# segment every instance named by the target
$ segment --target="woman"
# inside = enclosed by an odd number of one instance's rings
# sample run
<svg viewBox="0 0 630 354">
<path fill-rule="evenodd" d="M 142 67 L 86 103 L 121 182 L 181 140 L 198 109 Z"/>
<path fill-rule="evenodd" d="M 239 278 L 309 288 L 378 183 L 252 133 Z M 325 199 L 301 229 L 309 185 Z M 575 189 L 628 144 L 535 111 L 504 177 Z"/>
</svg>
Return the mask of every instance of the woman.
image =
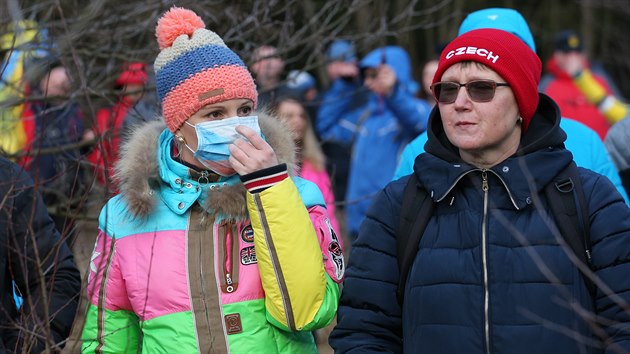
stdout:
<svg viewBox="0 0 630 354">
<path fill-rule="evenodd" d="M 399 306 L 396 296 L 399 274 L 396 255 L 396 238 L 404 189 L 409 177 L 390 183 L 376 199 L 353 246 L 338 315 L 338 323 L 329 340 L 336 352 L 509 353 L 594 353 L 630 350 L 627 305 L 630 301 L 627 282 L 630 265 L 630 211 L 618 193 L 607 179 L 589 170 L 579 169 L 590 220 L 591 268 L 600 281 L 596 296 L 592 298 L 577 266 L 572 262 L 570 250 L 563 249 L 544 215 L 551 212 L 542 189 L 572 162 L 572 155 L 563 146 L 566 135 L 559 127 L 560 115 L 556 103 L 536 91 L 542 67 L 537 55 L 517 37 L 507 32 L 494 29 L 479 29 L 460 35 L 444 49 L 431 88 L 438 103 L 431 116 L 426 153 L 419 155 L 414 168 L 417 179 L 435 202 L 435 209 L 423 234 L 404 289 L 404 302 Z"/>
<path fill-rule="evenodd" d="M 293 142 L 273 118 L 253 116 L 257 101 L 254 81 L 242 61 L 215 33 L 205 29 L 202 21 L 193 11 L 174 7 L 159 20 L 156 31 L 160 52 L 155 61 L 156 83 L 166 125 L 153 123 L 138 129 L 123 148 L 116 168 L 121 194 L 108 202 L 99 216 L 100 229 L 92 259 L 87 289 L 90 302 L 82 338 L 84 352 L 133 353 L 226 353 L 317 353 L 311 330 L 326 326 L 334 318 L 343 271 L 340 245 L 331 229 L 322 195 L 314 185 L 301 179 L 289 177 Z"/>
<path fill-rule="evenodd" d="M 315 134 L 311 123 L 303 104 L 296 99 L 289 96 L 278 98 L 270 110 L 285 122 L 291 131 L 292 137 L 297 147 L 297 159 L 296 174 L 303 178 L 316 184 L 322 193 L 326 202 L 326 206 L 329 213 L 330 220 L 334 230 L 339 231 L 339 226 L 335 217 L 334 196 L 331 187 L 331 182 L 325 167 L 326 160 Z"/>
</svg>

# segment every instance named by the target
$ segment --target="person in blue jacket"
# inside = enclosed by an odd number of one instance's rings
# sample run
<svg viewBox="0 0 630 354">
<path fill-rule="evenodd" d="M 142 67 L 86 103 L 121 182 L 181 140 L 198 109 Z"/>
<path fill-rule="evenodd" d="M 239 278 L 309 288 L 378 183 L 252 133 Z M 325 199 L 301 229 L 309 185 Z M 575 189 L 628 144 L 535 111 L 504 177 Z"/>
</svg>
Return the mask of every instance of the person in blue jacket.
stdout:
<svg viewBox="0 0 630 354">
<path fill-rule="evenodd" d="M 594 131 L 583 124 L 571 119 L 563 118 L 560 122 L 560 127 L 567 133 L 566 148 L 573 153 L 574 160 L 578 166 L 584 167 L 592 170 L 609 178 L 618 191 L 622 194 L 626 202 L 630 205 L 630 201 L 615 167 L 612 162 L 605 146 L 599 137 Z M 468 31 L 481 28 L 495 28 L 510 32 L 525 42 L 535 52 L 536 48 L 532 34 L 526 21 L 518 11 L 505 8 L 489 8 L 470 13 L 462 23 L 459 29 L 460 35 Z M 424 146 L 427 140 L 426 131 L 408 144 L 403 151 L 393 179 L 397 179 L 408 174 L 412 173 L 415 159 L 419 154 L 424 152 Z"/>
<path fill-rule="evenodd" d="M 564 145 L 566 134 L 559 126 L 561 115 L 555 102 L 537 90 L 542 68 L 541 60 L 521 39 L 506 31 L 486 28 L 467 32 L 454 39 L 442 52 L 431 89 L 439 105 L 430 115 L 426 152 L 415 160 L 414 175 L 433 200 L 435 207 L 420 241 L 406 280 L 401 305 L 395 293 L 399 282 L 396 233 L 399 226 L 403 193 L 410 177 L 391 182 L 375 197 L 351 251 L 338 313 L 338 322 L 329 340 L 336 353 L 441 353 L 494 354 L 597 353 L 630 352 L 629 280 L 630 264 L 630 210 L 608 179 L 588 169 L 578 168 L 590 221 L 590 273 L 597 281 L 596 295 L 591 296 L 586 282 L 574 260 L 576 256 L 560 237 L 550 216 L 551 210 L 543 189 L 574 160 Z"/>
<path fill-rule="evenodd" d="M 352 151 L 346 196 L 347 229 L 351 239 L 355 238 L 361 222 L 374 195 L 392 179 L 402 147 L 425 130 L 430 107 L 427 103 L 414 97 L 414 84 L 409 56 L 403 48 L 395 46 L 388 46 L 372 50 L 358 63 L 361 79 L 356 81 L 340 78 L 334 82 L 324 96 L 322 105 L 318 113 L 316 128 L 322 140 L 341 142 L 351 147 Z M 356 90 L 363 90 L 362 94 L 357 95 Z"/>
</svg>

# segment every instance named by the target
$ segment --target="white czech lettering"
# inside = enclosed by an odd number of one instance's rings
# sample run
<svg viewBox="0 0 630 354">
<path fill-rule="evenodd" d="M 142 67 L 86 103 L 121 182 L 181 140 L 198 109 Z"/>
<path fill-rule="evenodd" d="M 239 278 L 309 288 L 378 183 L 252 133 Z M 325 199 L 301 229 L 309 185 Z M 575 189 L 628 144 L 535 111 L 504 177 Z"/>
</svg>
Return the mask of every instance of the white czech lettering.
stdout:
<svg viewBox="0 0 630 354">
<path fill-rule="evenodd" d="M 464 55 L 467 54 L 478 55 L 486 58 L 486 59 L 495 63 L 499 60 L 499 55 L 495 54 L 491 51 L 484 48 L 470 47 L 461 47 L 454 50 L 452 50 L 447 53 L 445 58 L 448 59 L 452 58 L 454 56 Z"/>
<path fill-rule="evenodd" d="M 493 55 L 493 53 L 494 52 L 490 51 L 487 56 L 487 59 L 493 62 L 494 64 L 499 59 L 499 55 Z"/>
</svg>

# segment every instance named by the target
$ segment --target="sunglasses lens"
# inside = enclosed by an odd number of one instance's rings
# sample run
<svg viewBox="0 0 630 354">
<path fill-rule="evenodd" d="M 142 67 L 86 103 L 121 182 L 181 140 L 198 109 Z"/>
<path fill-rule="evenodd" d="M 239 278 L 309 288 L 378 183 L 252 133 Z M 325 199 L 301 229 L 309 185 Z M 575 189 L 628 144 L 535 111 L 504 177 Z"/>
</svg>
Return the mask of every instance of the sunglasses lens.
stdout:
<svg viewBox="0 0 630 354">
<path fill-rule="evenodd" d="M 450 103 L 454 102 L 457 97 L 459 89 L 459 84 L 451 82 L 441 82 L 434 85 L 434 94 L 437 100 L 442 103 Z"/>
<path fill-rule="evenodd" d="M 478 102 L 485 102 L 489 101 L 493 99 L 496 87 L 495 83 L 491 81 L 472 81 L 466 84 L 471 100 Z"/>
</svg>

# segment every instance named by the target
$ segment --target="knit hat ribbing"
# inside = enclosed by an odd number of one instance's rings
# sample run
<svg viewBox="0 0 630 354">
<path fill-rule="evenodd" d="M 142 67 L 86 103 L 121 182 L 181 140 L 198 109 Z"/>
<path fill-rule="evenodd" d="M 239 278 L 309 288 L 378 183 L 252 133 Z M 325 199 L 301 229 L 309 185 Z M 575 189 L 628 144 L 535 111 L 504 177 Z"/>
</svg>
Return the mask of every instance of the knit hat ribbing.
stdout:
<svg viewBox="0 0 630 354">
<path fill-rule="evenodd" d="M 538 88 L 542 70 L 542 63 L 538 57 L 520 38 L 506 31 L 494 29 L 478 29 L 463 34 L 456 38 L 446 46 L 441 55 L 439 65 L 434 77 L 433 83 L 440 81 L 444 72 L 451 66 L 457 63 L 467 61 L 474 61 L 485 65 L 499 74 L 510 86 L 515 96 L 523 122 L 522 129 L 526 130 L 537 108 L 539 99 Z"/>
<path fill-rule="evenodd" d="M 250 99 L 257 106 L 257 92 L 252 76 L 239 56 L 229 49 L 217 34 L 205 28 L 203 21 L 191 10 L 173 7 L 159 19 L 156 29 L 156 37 L 161 50 L 154 63 L 157 93 L 162 103 L 164 118 L 168 128 L 174 133 L 192 115 L 206 105 L 238 98 Z"/>
</svg>

